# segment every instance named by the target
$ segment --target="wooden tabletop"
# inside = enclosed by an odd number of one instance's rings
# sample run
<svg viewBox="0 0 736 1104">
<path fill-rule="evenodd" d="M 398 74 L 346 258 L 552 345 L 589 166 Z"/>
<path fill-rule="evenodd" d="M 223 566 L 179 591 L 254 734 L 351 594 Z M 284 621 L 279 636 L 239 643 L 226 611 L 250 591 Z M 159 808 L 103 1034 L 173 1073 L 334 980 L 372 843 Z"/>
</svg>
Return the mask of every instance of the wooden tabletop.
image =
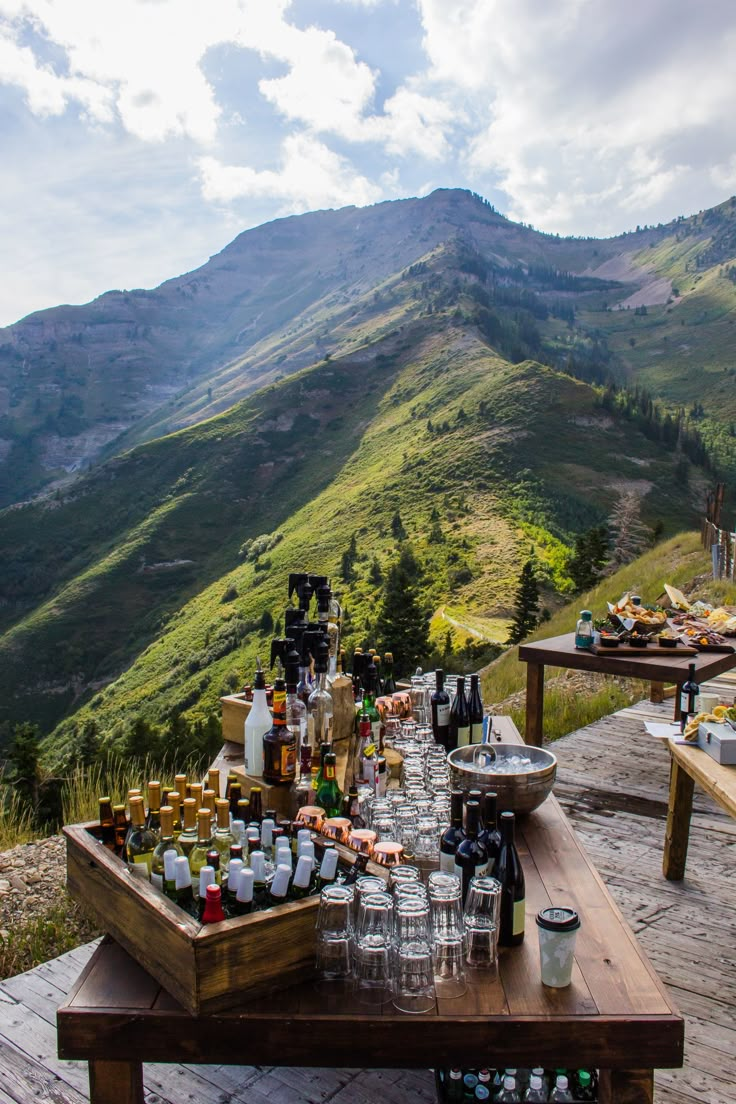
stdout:
<svg viewBox="0 0 736 1104">
<path fill-rule="evenodd" d="M 687 773 L 697 783 L 718 802 L 725 811 L 736 819 L 736 766 L 721 765 L 705 751 L 695 743 L 689 744 L 678 743 L 668 739 L 668 746 L 672 757 Z"/>
<path fill-rule="evenodd" d="M 126 1060 L 253 1064 L 409 1067 L 496 1064 L 511 1066 L 589 1066 L 620 1070 L 680 1067 L 683 1059 L 683 1021 L 577 839 L 553 796 L 534 813 L 519 820 L 517 838 L 526 880 L 526 938 L 520 947 L 501 950 L 498 975 L 473 979 L 464 998 L 438 1000 L 434 1013 L 418 1016 L 401 1014 L 388 1005 L 377 1012 L 357 1003 L 351 992 L 309 982 L 226 1013 L 194 1019 L 112 940 L 106 940 L 96 952 L 72 994 L 58 1012 L 59 1056 L 99 1060 L 124 1055 Z M 549 904 L 571 904 L 581 915 L 572 985 L 564 990 L 550 990 L 541 985 L 536 920 L 538 909 Z"/>
<path fill-rule="evenodd" d="M 556 637 L 522 644 L 519 648 L 519 660 L 526 663 L 590 671 L 608 674 L 617 674 L 649 681 L 682 683 L 686 680 L 690 663 L 695 663 L 697 680 L 704 681 L 736 666 L 736 652 L 701 652 L 694 655 L 680 655 L 676 650 L 663 649 L 653 643 L 644 653 L 628 654 L 622 649 L 611 649 L 610 652 L 594 654 L 575 648 L 573 632 Z"/>
</svg>

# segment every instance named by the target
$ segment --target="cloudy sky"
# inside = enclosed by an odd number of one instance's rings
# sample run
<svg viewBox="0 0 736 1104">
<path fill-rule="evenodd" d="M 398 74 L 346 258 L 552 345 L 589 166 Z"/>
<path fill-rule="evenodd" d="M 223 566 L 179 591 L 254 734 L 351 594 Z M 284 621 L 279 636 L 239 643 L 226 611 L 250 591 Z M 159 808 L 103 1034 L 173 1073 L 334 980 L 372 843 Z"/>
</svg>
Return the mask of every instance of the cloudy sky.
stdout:
<svg viewBox="0 0 736 1104">
<path fill-rule="evenodd" d="M 449 0 L 0 0 L 0 326 L 58 302 L 83 302 L 110 288 L 148 287 L 201 264 L 242 230 L 282 215 L 423 194 L 439 186 L 466 186 L 488 197 L 504 214 L 550 232 L 607 235 L 706 208 L 736 193 L 736 6 L 729 0 Z"/>
</svg>

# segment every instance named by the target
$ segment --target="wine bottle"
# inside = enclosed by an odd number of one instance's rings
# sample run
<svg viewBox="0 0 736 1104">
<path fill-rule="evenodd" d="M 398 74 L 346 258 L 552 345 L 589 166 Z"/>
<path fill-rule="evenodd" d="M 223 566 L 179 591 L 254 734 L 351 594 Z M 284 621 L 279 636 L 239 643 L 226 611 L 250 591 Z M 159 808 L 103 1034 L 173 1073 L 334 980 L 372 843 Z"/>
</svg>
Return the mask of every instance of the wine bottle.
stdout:
<svg viewBox="0 0 736 1104">
<path fill-rule="evenodd" d="M 286 684 L 281 674 L 280 660 L 278 660 L 278 672 L 274 681 L 273 696 L 273 724 L 263 736 L 263 777 L 271 785 L 290 785 L 294 780 L 296 771 L 297 745 L 296 737 L 287 724 L 286 691 Z"/>
<path fill-rule="evenodd" d="M 383 743 L 384 727 L 376 703 L 376 690 L 378 674 L 373 655 L 369 655 L 369 661 L 364 668 L 365 687 L 361 712 L 361 717 L 367 717 L 370 721 L 372 742 L 378 754 L 383 750 Z"/>
<path fill-rule="evenodd" d="M 177 898 L 176 887 L 176 870 L 175 863 L 177 858 L 182 857 L 175 849 L 167 849 L 163 854 L 164 871 L 163 886 L 163 893 L 171 900 L 176 902 Z"/>
<path fill-rule="evenodd" d="M 384 655 L 384 666 L 383 691 L 383 696 L 390 696 L 397 692 L 396 684 L 393 672 L 393 654 L 387 651 Z"/>
<path fill-rule="evenodd" d="M 198 912 L 193 892 L 191 874 L 188 859 L 184 857 L 178 857 L 175 861 L 175 875 L 176 903 L 190 915 L 198 917 Z"/>
<path fill-rule="evenodd" d="M 268 893 L 268 907 L 280 905 L 286 902 L 289 891 L 289 884 L 291 876 L 291 868 L 283 865 L 276 868 Z"/>
<path fill-rule="evenodd" d="M 342 802 L 342 794 L 336 779 L 336 756 L 332 751 L 325 754 L 324 763 L 323 777 L 316 794 L 316 804 L 325 810 L 326 817 L 339 816 Z"/>
<path fill-rule="evenodd" d="M 470 725 L 465 692 L 465 677 L 458 676 L 456 691 L 450 711 L 450 721 L 449 750 L 459 747 L 468 746 L 470 739 Z"/>
<path fill-rule="evenodd" d="M 217 885 L 215 870 L 209 864 L 205 864 L 201 868 L 198 875 L 198 885 L 197 904 L 198 916 L 201 922 L 205 908 L 207 891 L 209 886 Z"/>
<path fill-rule="evenodd" d="M 232 913 L 234 909 L 238 881 L 240 873 L 245 867 L 242 858 L 231 858 L 228 868 L 226 882 L 225 880 L 221 883 L 223 890 L 223 907 L 227 913 Z"/>
<path fill-rule="evenodd" d="M 459 844 L 466 837 L 463 828 L 463 792 L 455 789 L 451 794 L 451 808 L 450 825 L 443 833 L 440 840 L 440 869 L 448 873 L 453 873 L 455 868 L 455 855 Z"/>
<path fill-rule="evenodd" d="M 235 915 L 246 915 L 253 911 L 254 905 L 254 886 L 255 876 L 252 869 L 245 868 L 240 871 L 235 890 L 235 903 L 233 906 L 233 911 Z"/>
<path fill-rule="evenodd" d="M 685 683 L 682 684 L 680 695 L 681 727 L 683 732 L 687 724 L 688 718 L 694 716 L 697 712 L 697 702 L 700 692 L 700 687 L 696 680 L 696 664 L 693 662 L 688 664 L 688 677 Z"/>
<path fill-rule="evenodd" d="M 431 696 L 431 714 L 433 734 L 435 741 L 440 744 L 447 750 L 451 750 L 450 739 L 450 715 L 451 707 L 450 696 L 444 687 L 444 671 L 438 668 L 435 672 L 436 687 Z"/>
<path fill-rule="evenodd" d="M 223 873 L 227 874 L 230 858 L 231 848 L 236 842 L 230 823 L 230 815 L 228 799 L 218 797 L 215 803 L 216 826 L 213 837 L 213 844 L 220 854 L 220 868 Z"/>
<path fill-rule="evenodd" d="M 259 786 L 252 786 L 249 796 L 250 806 L 250 823 L 260 825 L 263 818 L 262 797 L 262 788 Z"/>
<path fill-rule="evenodd" d="M 167 804 L 172 808 L 172 826 L 174 837 L 177 840 L 183 828 L 182 815 L 182 798 L 180 794 L 176 789 L 169 791 Z"/>
<path fill-rule="evenodd" d="M 116 840 L 115 825 L 112 801 L 109 796 L 99 797 L 98 803 L 99 807 L 100 838 L 103 845 L 109 850 L 113 852 L 116 850 Z"/>
<path fill-rule="evenodd" d="M 514 841 L 515 831 L 515 813 L 506 811 L 501 813 L 500 822 L 501 845 L 496 863 L 495 876 L 502 886 L 499 928 L 499 946 L 517 946 L 523 941 L 525 925 L 525 884 L 522 866 Z"/>
<path fill-rule="evenodd" d="M 333 884 L 336 880 L 339 856 L 336 848 L 333 846 L 329 848 L 325 847 L 319 871 L 317 882 L 317 887 L 320 891 L 328 885 Z"/>
<path fill-rule="evenodd" d="M 356 785 L 351 785 L 345 799 L 344 804 L 343 815 L 350 820 L 353 828 L 358 829 L 364 829 L 367 823 L 361 813 L 360 802 Z"/>
<path fill-rule="evenodd" d="M 178 842 L 184 854 L 187 858 L 197 842 L 197 804 L 195 798 L 186 798 L 183 803 L 183 828 L 180 834 Z"/>
<path fill-rule="evenodd" d="M 497 821 L 497 793 L 490 791 L 483 796 L 483 828 L 479 837 L 486 850 L 488 857 L 487 874 L 495 874 L 495 868 L 501 845 L 501 836 Z"/>
<path fill-rule="evenodd" d="M 307 855 L 303 855 L 298 861 L 296 870 L 294 873 L 291 891 L 291 895 L 292 899 L 297 900 L 303 899 L 309 895 L 311 890 L 312 876 L 312 861 Z M 288 868 L 290 874 L 291 872 L 291 863 Z M 277 870 L 283 868 L 277 865 Z"/>
<path fill-rule="evenodd" d="M 207 788 L 214 790 L 216 799 L 220 799 L 221 788 L 221 780 L 219 768 L 213 767 L 209 767 L 207 774 Z"/>
<path fill-rule="evenodd" d="M 265 856 L 263 852 L 259 850 L 253 850 L 250 856 L 250 864 L 254 875 L 253 892 L 254 909 L 259 909 L 267 907 L 268 899 L 268 892 L 266 886 L 265 861 Z"/>
<path fill-rule="evenodd" d="M 164 855 L 169 850 L 173 850 L 177 856 L 184 854 L 180 845 L 175 841 L 173 829 L 173 809 L 169 806 L 162 806 L 160 810 L 160 837 L 152 855 L 151 866 L 151 883 L 163 892 L 165 875 L 164 862 Z"/>
<path fill-rule="evenodd" d="M 214 873 L 214 879 L 217 885 L 222 885 L 222 879 L 221 856 L 217 848 L 213 846 L 208 849 L 206 856 L 207 865 L 213 869 Z"/>
<path fill-rule="evenodd" d="M 467 705 L 470 729 L 469 738 L 470 743 L 481 743 L 483 736 L 483 723 L 484 715 L 482 698 L 480 692 L 480 678 L 478 674 L 470 674 L 470 688 L 467 697 Z"/>
<path fill-rule="evenodd" d="M 243 799 L 241 782 L 236 778 L 229 783 L 228 799 L 230 812 L 233 818 L 240 817 L 242 818 L 239 809 L 239 802 Z"/>
<path fill-rule="evenodd" d="M 182 803 L 186 798 L 190 796 L 189 791 L 186 773 L 175 774 L 175 790 L 179 793 Z"/>
<path fill-rule="evenodd" d="M 128 867 L 138 874 L 143 867 L 145 879 L 150 880 L 152 857 L 157 843 L 157 837 L 152 830 L 146 827 L 143 797 L 133 797 L 130 801 L 131 824 L 125 839 L 125 849 Z"/>
<path fill-rule="evenodd" d="M 237 811 L 234 818 L 240 821 L 246 826 L 250 823 L 251 817 L 250 800 L 241 796 L 237 801 Z M 231 804 L 231 818 L 232 816 L 232 806 Z"/>
<path fill-rule="evenodd" d="M 221 889 L 218 885 L 208 885 L 207 890 L 206 901 L 202 917 L 202 923 L 204 924 L 220 922 L 225 920 L 225 914 L 222 906 Z"/>
<path fill-rule="evenodd" d="M 479 824 L 479 806 L 477 801 L 469 801 L 466 806 L 466 815 L 465 838 L 461 840 L 456 849 L 454 859 L 454 873 L 460 877 L 462 882 L 462 898 L 465 903 L 471 878 L 475 876 L 481 876 L 486 873 L 488 858 L 485 849 L 478 840 Z"/>
<path fill-rule="evenodd" d="M 244 735 L 244 768 L 247 775 L 261 777 L 263 770 L 263 737 L 272 727 L 272 717 L 267 704 L 265 677 L 261 665 L 260 657 L 256 661 L 257 667 L 254 682 L 252 706 L 245 722 Z"/>
<path fill-rule="evenodd" d="M 197 812 L 197 841 L 189 853 L 189 860 L 192 877 L 192 884 L 195 897 L 199 897 L 199 873 L 202 867 L 207 865 L 207 853 L 212 846 L 211 814 L 208 809 L 200 808 Z"/>
</svg>

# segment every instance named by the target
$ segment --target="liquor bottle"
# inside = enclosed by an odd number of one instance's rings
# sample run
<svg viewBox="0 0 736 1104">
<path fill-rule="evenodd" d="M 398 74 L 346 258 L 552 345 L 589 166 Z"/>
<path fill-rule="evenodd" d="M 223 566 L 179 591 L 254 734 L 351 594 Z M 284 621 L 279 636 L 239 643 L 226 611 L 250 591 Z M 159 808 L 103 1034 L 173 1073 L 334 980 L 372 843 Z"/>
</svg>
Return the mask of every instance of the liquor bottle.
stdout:
<svg viewBox="0 0 736 1104">
<path fill-rule="evenodd" d="M 262 799 L 262 788 L 259 786 L 252 786 L 249 796 L 250 806 L 250 823 L 260 825 L 263 818 Z"/>
<path fill-rule="evenodd" d="M 312 887 L 312 877 L 313 873 L 311 860 L 308 856 L 304 855 L 298 860 L 296 870 L 294 873 L 291 891 L 291 898 L 295 900 L 300 900 L 306 897 L 310 894 Z M 285 864 L 282 866 L 277 866 L 277 871 L 285 868 Z M 291 864 L 288 865 L 289 874 L 291 874 Z"/>
<path fill-rule="evenodd" d="M 431 696 L 431 719 L 434 739 L 447 750 L 451 750 L 450 739 L 450 717 L 451 705 L 450 696 L 444 687 L 444 671 L 438 668 L 435 672 L 436 687 Z"/>
<path fill-rule="evenodd" d="M 260 777 L 263 772 L 263 737 L 272 727 L 272 718 L 267 703 L 265 678 L 259 657 L 256 661 L 257 668 L 254 681 L 253 698 L 252 706 L 245 723 L 244 736 L 244 766 L 246 774 Z"/>
<path fill-rule="evenodd" d="M 594 631 L 592 621 L 592 612 L 589 610 L 582 610 L 576 626 L 574 644 L 576 649 L 585 650 L 590 650 L 594 641 Z"/>
<path fill-rule="evenodd" d="M 202 917 L 202 924 L 215 923 L 225 920 L 225 914 L 222 906 L 221 889 L 218 885 L 209 885 L 207 889 L 206 903 Z"/>
<path fill-rule="evenodd" d="M 475 801 L 469 801 L 466 806 L 466 819 L 465 838 L 461 840 L 456 849 L 454 859 L 454 873 L 460 877 L 462 882 L 462 898 L 464 903 L 467 896 L 470 880 L 474 876 L 481 876 L 486 873 L 488 857 L 484 847 L 480 843 L 478 839 L 479 821 L 479 804 Z"/>
<path fill-rule="evenodd" d="M 680 693 L 681 728 L 683 732 L 688 722 L 688 718 L 694 716 L 698 711 L 697 702 L 700 692 L 700 687 L 696 680 L 696 664 L 693 662 L 688 664 L 688 678 L 682 685 Z"/>
<path fill-rule="evenodd" d="M 231 848 L 236 842 L 230 823 L 229 802 L 224 798 L 217 798 L 216 803 L 216 825 L 213 837 L 213 844 L 220 854 L 220 868 L 226 875 L 230 859 Z"/>
<path fill-rule="evenodd" d="M 209 864 L 205 864 L 199 871 L 198 880 L 197 908 L 198 914 L 198 919 L 202 920 L 206 902 L 207 890 L 209 886 L 217 885 L 215 870 Z"/>
<path fill-rule="evenodd" d="M 459 747 L 468 746 L 470 739 L 470 725 L 465 692 L 465 678 L 460 675 L 457 679 L 457 686 L 450 712 L 450 721 L 449 750 Z"/>
<path fill-rule="evenodd" d="M 183 828 L 182 817 L 182 798 L 177 790 L 171 790 L 168 794 L 168 799 L 167 803 L 172 809 L 172 825 L 174 837 L 177 840 Z"/>
<path fill-rule="evenodd" d="M 250 865 L 254 875 L 253 892 L 254 909 L 259 909 L 267 907 L 268 899 L 268 893 L 266 885 L 265 862 L 265 856 L 263 852 L 259 850 L 254 850 L 250 856 Z"/>
<path fill-rule="evenodd" d="M 286 686 L 286 723 L 297 748 L 297 757 L 301 756 L 301 750 L 307 741 L 307 712 L 306 705 L 300 698 L 297 691 L 299 669 L 298 665 L 299 659 L 298 652 L 293 648 L 287 653 L 285 678 Z"/>
<path fill-rule="evenodd" d="M 449 1070 L 446 1082 L 446 1090 L 445 1099 L 448 1104 L 462 1104 L 464 1097 L 463 1074 L 462 1069 L 458 1068 L 453 1068 Z"/>
<path fill-rule="evenodd" d="M 393 672 L 393 654 L 387 651 L 384 655 L 384 672 L 382 692 L 384 696 L 390 696 L 397 692 L 396 684 Z"/>
<path fill-rule="evenodd" d="M 291 785 L 295 778 L 297 754 L 297 743 L 296 736 L 287 725 L 286 692 L 286 684 L 280 673 L 280 659 L 278 672 L 274 681 L 273 698 L 273 724 L 263 737 L 263 777 L 270 785 Z"/>
<path fill-rule="evenodd" d="M 197 812 L 197 841 L 188 855 L 192 877 L 192 884 L 195 897 L 199 897 L 199 873 L 202 867 L 207 865 L 207 853 L 212 847 L 211 815 L 208 809 L 200 808 Z"/>
<path fill-rule="evenodd" d="M 277 906 L 285 903 L 288 897 L 291 874 L 291 868 L 283 865 L 276 868 L 268 893 L 268 903 L 267 907 Z"/>
<path fill-rule="evenodd" d="M 503 1082 L 503 1086 L 500 1093 L 494 1098 L 500 1104 L 520 1104 L 521 1098 L 517 1087 L 515 1078 L 512 1076 L 505 1076 Z"/>
<path fill-rule="evenodd" d="M 333 752 L 329 752 L 325 755 L 323 777 L 316 794 L 316 804 L 324 809 L 326 817 L 339 816 L 342 802 L 342 794 L 336 779 L 336 756 Z"/>
<path fill-rule="evenodd" d="M 151 883 L 162 892 L 164 887 L 164 856 L 167 850 L 173 850 L 177 856 L 184 854 L 182 848 L 175 840 L 173 830 L 173 809 L 169 806 L 162 806 L 160 812 L 160 837 L 152 855 L 151 866 Z"/>
<path fill-rule="evenodd" d="M 198 912 L 193 892 L 191 874 L 188 859 L 184 857 L 177 857 L 175 864 L 176 903 L 189 914 L 198 918 Z"/>
<path fill-rule="evenodd" d="M 372 742 L 378 754 L 383 750 L 384 727 L 378 710 L 376 706 L 376 690 L 378 675 L 374 657 L 370 654 L 369 661 L 364 668 L 364 690 L 361 717 L 367 716 L 371 724 L 371 730 Z"/>
<path fill-rule="evenodd" d="M 115 823 L 112 802 L 110 796 L 106 796 L 98 798 L 99 812 L 100 838 L 103 845 L 110 851 L 115 852 L 116 846 Z"/>
<path fill-rule="evenodd" d="M 129 822 L 126 813 L 126 809 L 124 804 L 121 803 L 113 805 L 113 813 L 115 837 L 115 850 L 116 854 L 125 860 L 124 854 L 125 850 L 125 841 L 129 826 Z"/>
<path fill-rule="evenodd" d="M 235 889 L 235 901 L 232 907 L 233 914 L 237 916 L 242 915 L 246 915 L 253 911 L 254 905 L 253 901 L 254 893 L 254 873 L 251 869 L 245 868 L 239 872 Z"/>
<path fill-rule="evenodd" d="M 133 797 L 130 801 L 131 824 L 125 839 L 125 849 L 128 867 L 138 873 L 144 868 L 146 880 L 150 879 L 152 856 L 158 840 L 154 832 L 145 826 L 145 817 L 143 797 Z"/>
<path fill-rule="evenodd" d="M 478 674 L 470 674 L 470 687 L 466 702 L 468 711 L 470 731 L 469 738 L 470 743 L 481 743 L 483 736 L 483 704 L 480 692 L 480 678 Z"/>
<path fill-rule="evenodd" d="M 317 887 L 320 891 L 326 886 L 334 883 L 337 876 L 338 862 L 339 856 L 336 848 L 333 846 L 329 848 L 325 848 L 317 879 Z"/>
<path fill-rule="evenodd" d="M 459 844 L 466 837 L 463 828 L 463 792 L 455 789 L 451 794 L 451 808 L 450 825 L 443 833 L 440 840 L 440 869 L 448 873 L 455 873 L 455 855 Z"/>
<path fill-rule="evenodd" d="M 219 768 L 213 767 L 209 767 L 207 774 L 207 788 L 214 790 L 216 798 L 219 798 L 221 793 L 221 780 Z"/>
<path fill-rule="evenodd" d="M 486 850 L 488 857 L 488 863 L 487 874 L 495 874 L 495 868 L 501 845 L 501 836 L 497 821 L 497 793 L 488 790 L 483 797 L 483 828 L 479 837 Z"/>
<path fill-rule="evenodd" d="M 495 876 L 502 885 L 499 928 L 499 946 L 514 946 L 523 942 L 525 925 L 525 884 L 522 866 L 514 841 L 515 829 L 515 814 L 504 810 L 500 817 L 501 844 L 495 870 Z"/>
<path fill-rule="evenodd" d="M 364 829 L 366 826 L 366 822 L 360 811 L 360 802 L 356 785 L 351 785 L 343 803 L 343 816 L 351 821 L 352 827 L 358 829 Z"/>
<path fill-rule="evenodd" d="M 178 841 L 185 856 L 189 856 L 192 849 L 197 844 L 197 804 L 195 799 L 191 798 L 186 798 L 183 803 L 183 828 Z"/>
<path fill-rule="evenodd" d="M 333 705 L 333 699 L 327 688 L 327 647 L 323 644 L 317 648 L 317 655 L 315 659 L 315 671 L 318 678 L 318 685 L 309 696 L 307 704 L 307 725 L 309 746 L 314 752 L 322 743 L 332 743 Z"/>
<path fill-rule="evenodd" d="M 230 812 L 232 817 L 238 817 L 242 819 L 238 804 L 243 799 L 241 782 L 237 778 L 229 784 L 228 800 Z"/>
<path fill-rule="evenodd" d="M 289 806 L 292 816 L 296 815 L 299 809 L 312 803 L 311 776 L 311 750 L 309 743 L 305 741 L 301 747 L 300 754 L 299 769 L 290 789 L 289 796 Z"/>
<path fill-rule="evenodd" d="M 523 1101 L 529 1104 L 545 1104 L 548 1100 L 548 1095 L 542 1077 L 532 1074 L 528 1087 L 523 1097 Z"/>
<path fill-rule="evenodd" d="M 549 1102 L 558 1102 L 558 1104 L 569 1104 L 575 1100 L 570 1090 L 567 1076 L 558 1074 L 554 1088 L 550 1091 Z"/>
<path fill-rule="evenodd" d="M 163 894 L 175 903 L 177 899 L 176 888 L 176 869 L 175 864 L 177 858 L 182 857 L 175 849 L 167 849 L 163 854 L 164 869 L 163 888 Z"/>
<path fill-rule="evenodd" d="M 189 791 L 187 777 L 184 773 L 175 774 L 175 789 L 180 794 L 181 802 L 183 802 L 189 796 Z"/>
</svg>

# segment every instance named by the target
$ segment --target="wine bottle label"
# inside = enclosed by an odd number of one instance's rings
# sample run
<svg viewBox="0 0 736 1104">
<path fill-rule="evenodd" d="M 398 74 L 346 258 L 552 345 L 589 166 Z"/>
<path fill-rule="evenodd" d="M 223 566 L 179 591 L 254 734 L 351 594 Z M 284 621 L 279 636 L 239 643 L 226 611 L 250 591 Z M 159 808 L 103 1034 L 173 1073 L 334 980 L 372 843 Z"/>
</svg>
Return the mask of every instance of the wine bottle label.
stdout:
<svg viewBox="0 0 736 1104">
<path fill-rule="evenodd" d="M 457 734 L 458 741 L 456 746 L 460 747 L 467 746 L 470 742 L 470 729 L 468 725 L 463 727 L 458 727 Z"/>
<path fill-rule="evenodd" d="M 147 866 L 149 876 L 151 871 L 151 864 L 152 856 L 150 852 L 145 854 L 141 854 L 133 856 L 133 860 L 134 864 L 139 864 Z"/>
<path fill-rule="evenodd" d="M 456 873 L 454 854 L 447 854 L 441 851 L 440 852 L 440 871 L 447 873 Z"/>
<path fill-rule="evenodd" d="M 446 703 L 438 703 L 436 706 L 437 726 L 445 726 L 449 725 L 450 717 L 450 702 Z"/>
<path fill-rule="evenodd" d="M 525 929 L 525 900 L 514 901 L 513 912 L 513 920 L 512 924 L 513 932 L 513 936 L 523 934 Z"/>
<path fill-rule="evenodd" d="M 477 877 L 481 877 L 487 875 L 488 871 L 488 861 L 481 862 L 483 863 L 476 864 L 475 873 Z"/>
<path fill-rule="evenodd" d="M 163 891 L 163 876 L 160 874 L 152 872 L 151 875 L 151 884 L 160 891 Z"/>
<path fill-rule="evenodd" d="M 380 720 L 371 722 L 371 738 L 376 747 L 380 747 L 380 739 L 382 726 Z"/>
</svg>

